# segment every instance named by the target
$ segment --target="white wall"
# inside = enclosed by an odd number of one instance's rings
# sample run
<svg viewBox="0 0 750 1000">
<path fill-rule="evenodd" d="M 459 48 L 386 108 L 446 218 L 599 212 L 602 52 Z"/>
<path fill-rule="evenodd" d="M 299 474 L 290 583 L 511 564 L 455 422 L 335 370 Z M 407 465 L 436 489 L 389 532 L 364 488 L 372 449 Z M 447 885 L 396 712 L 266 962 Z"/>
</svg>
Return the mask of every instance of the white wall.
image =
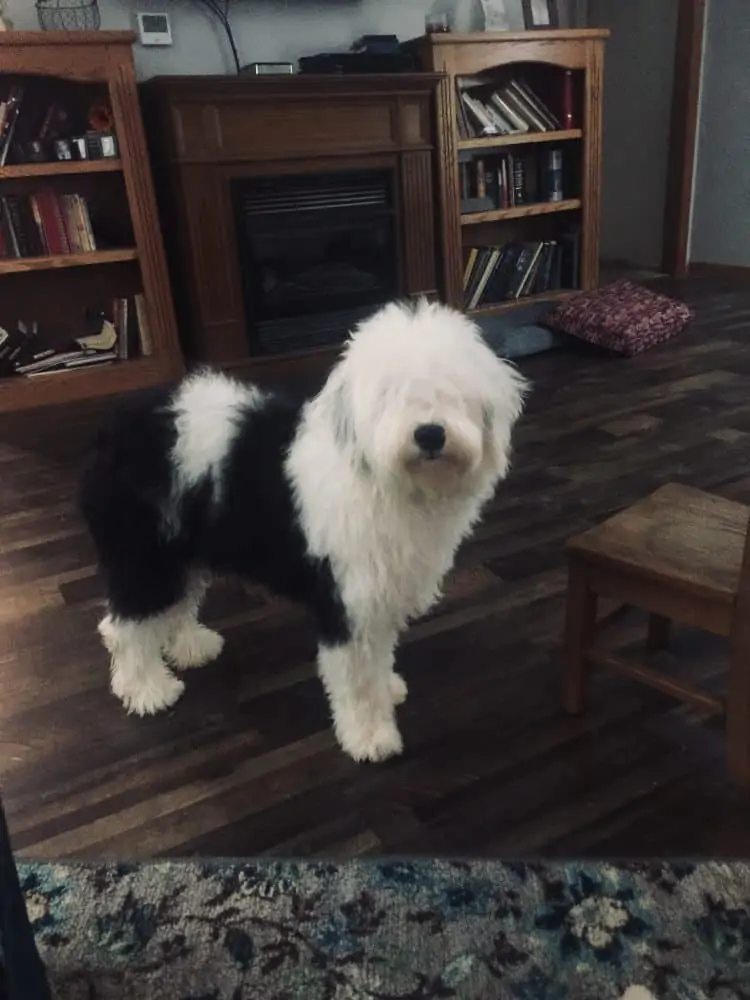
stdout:
<svg viewBox="0 0 750 1000">
<path fill-rule="evenodd" d="M 640 267 L 659 267 L 661 262 L 664 212 L 678 0 L 588 0 L 588 22 L 591 27 L 608 27 L 612 32 L 605 54 L 603 182 L 601 254 L 603 259 L 621 261 Z M 740 6 L 745 0 L 735 0 Z"/>
<path fill-rule="evenodd" d="M 747 73 L 750 62 L 750 20 L 747 9 L 747 0 L 714 0 L 709 4 L 706 28 L 699 122 L 698 149 L 694 189 L 690 257 L 693 262 L 750 267 L 750 80 Z"/>
<path fill-rule="evenodd" d="M 285 60 L 295 62 L 301 55 L 347 49 L 356 38 L 366 33 L 394 33 L 403 41 L 424 33 L 425 16 L 432 7 L 444 8 L 444 0 L 231 0 L 232 21 L 242 62 Z M 196 3 L 183 0 L 99 0 L 103 29 L 132 28 L 134 10 L 171 11 L 174 45 L 167 49 L 146 49 L 136 46 L 135 54 L 139 75 L 144 78 L 159 74 L 206 74 L 227 72 L 231 67 L 231 56 L 224 36 L 214 19 Z M 7 9 L 15 28 L 36 29 L 38 25 L 33 0 L 6 0 Z M 506 0 L 517 26 L 522 26 L 521 0 Z M 464 10 L 480 0 L 457 0 Z"/>
</svg>

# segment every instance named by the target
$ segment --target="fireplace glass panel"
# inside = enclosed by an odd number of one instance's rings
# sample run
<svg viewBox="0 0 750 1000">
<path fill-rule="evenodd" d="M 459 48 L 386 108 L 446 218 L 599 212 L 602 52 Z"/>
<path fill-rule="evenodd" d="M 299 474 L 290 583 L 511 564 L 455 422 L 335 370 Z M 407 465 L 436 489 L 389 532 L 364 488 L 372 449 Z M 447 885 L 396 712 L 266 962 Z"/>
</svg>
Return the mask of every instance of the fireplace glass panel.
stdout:
<svg viewBox="0 0 750 1000">
<path fill-rule="evenodd" d="M 234 183 L 234 196 L 251 354 L 275 354 L 339 344 L 355 323 L 398 294 L 393 179 L 390 171 L 371 171 L 246 178 Z"/>
</svg>

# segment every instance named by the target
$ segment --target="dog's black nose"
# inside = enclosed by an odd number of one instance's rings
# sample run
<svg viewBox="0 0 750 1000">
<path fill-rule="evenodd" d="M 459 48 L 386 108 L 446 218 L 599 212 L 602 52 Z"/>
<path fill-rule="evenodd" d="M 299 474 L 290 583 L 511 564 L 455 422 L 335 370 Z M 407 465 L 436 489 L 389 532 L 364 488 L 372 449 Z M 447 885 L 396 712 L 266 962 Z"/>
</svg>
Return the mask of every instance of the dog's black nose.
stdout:
<svg viewBox="0 0 750 1000">
<path fill-rule="evenodd" d="M 414 430 L 414 439 L 419 448 L 424 452 L 430 454 L 437 454 L 442 450 L 445 444 L 446 437 L 444 427 L 438 424 L 433 423 L 420 425 Z"/>
</svg>

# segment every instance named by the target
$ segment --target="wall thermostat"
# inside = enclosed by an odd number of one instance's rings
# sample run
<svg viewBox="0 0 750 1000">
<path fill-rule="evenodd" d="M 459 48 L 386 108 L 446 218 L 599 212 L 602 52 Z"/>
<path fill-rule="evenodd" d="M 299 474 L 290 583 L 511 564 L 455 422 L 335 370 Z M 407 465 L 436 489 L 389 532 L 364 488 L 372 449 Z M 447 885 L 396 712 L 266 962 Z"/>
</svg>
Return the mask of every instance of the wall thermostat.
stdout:
<svg viewBox="0 0 750 1000">
<path fill-rule="evenodd" d="M 140 43 L 145 46 L 168 46 L 172 44 L 172 36 L 170 19 L 168 13 L 149 13 L 136 13 L 137 26 Z"/>
</svg>

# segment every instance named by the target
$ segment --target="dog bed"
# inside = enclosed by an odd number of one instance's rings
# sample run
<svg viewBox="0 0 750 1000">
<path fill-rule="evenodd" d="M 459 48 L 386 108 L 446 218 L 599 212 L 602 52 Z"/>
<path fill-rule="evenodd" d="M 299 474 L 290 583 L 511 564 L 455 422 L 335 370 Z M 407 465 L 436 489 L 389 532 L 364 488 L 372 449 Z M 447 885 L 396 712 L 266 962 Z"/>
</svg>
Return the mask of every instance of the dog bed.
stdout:
<svg viewBox="0 0 750 1000">
<path fill-rule="evenodd" d="M 562 332 L 620 355 L 633 356 L 670 339 L 683 331 L 693 317 L 693 311 L 685 304 L 626 279 L 621 279 L 596 290 L 580 293 L 564 301 L 544 317 L 543 323 L 551 329 Z"/>
</svg>

